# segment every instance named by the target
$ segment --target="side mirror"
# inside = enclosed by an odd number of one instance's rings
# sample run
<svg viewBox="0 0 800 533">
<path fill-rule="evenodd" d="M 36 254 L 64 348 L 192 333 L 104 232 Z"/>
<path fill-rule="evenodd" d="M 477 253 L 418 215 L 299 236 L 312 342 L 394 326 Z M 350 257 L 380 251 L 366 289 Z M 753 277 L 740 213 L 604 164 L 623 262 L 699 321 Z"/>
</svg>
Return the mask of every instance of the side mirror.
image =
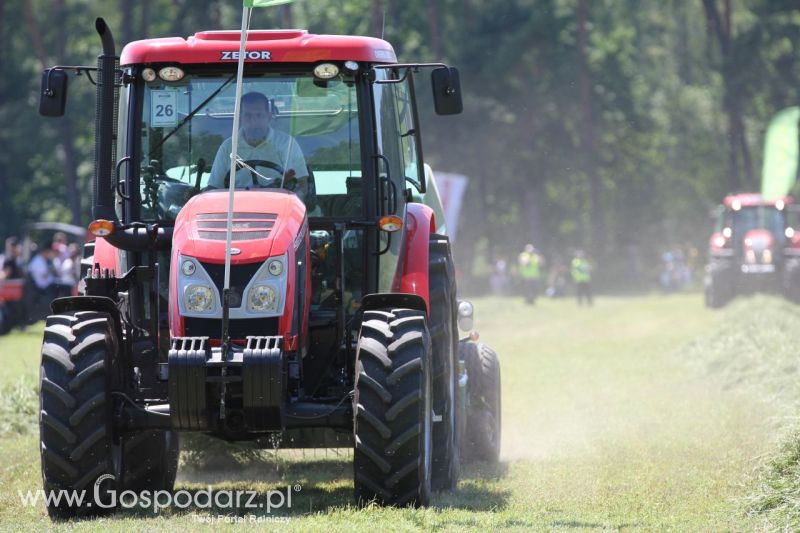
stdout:
<svg viewBox="0 0 800 533">
<path fill-rule="evenodd" d="M 449 115 L 462 113 L 463 107 L 458 69 L 452 67 L 441 67 L 433 70 L 431 74 L 435 112 L 440 115 Z"/>
<path fill-rule="evenodd" d="M 55 68 L 51 68 L 43 71 L 40 96 L 39 113 L 43 116 L 60 117 L 64 115 L 67 95 L 67 73 L 63 70 Z"/>
</svg>

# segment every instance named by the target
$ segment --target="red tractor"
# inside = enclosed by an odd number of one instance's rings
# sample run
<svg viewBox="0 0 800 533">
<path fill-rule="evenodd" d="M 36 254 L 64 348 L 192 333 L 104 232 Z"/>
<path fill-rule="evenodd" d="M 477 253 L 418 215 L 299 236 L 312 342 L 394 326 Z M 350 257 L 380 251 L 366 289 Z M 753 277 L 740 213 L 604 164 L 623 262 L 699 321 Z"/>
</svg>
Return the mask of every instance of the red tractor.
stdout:
<svg viewBox="0 0 800 533">
<path fill-rule="evenodd" d="M 739 293 L 762 291 L 782 291 L 791 300 L 800 302 L 800 235 L 796 234 L 790 217 L 794 214 L 792 197 L 783 197 L 767 200 L 757 193 L 728 195 L 715 212 L 716 226 L 710 240 L 709 262 L 706 267 L 705 284 L 705 302 L 708 307 L 717 308 L 724 305 Z"/>
<path fill-rule="evenodd" d="M 356 501 L 392 505 L 427 505 L 432 490 L 456 488 L 460 456 L 497 461 L 500 441 L 500 382 L 498 358 L 488 347 L 459 338 L 457 325 L 471 329 L 472 305 L 458 300 L 449 240 L 438 232 L 432 208 L 413 201 L 412 189 L 424 194 L 426 183 L 415 94 L 419 72 L 430 68 L 436 112 L 449 115 L 461 111 L 458 71 L 443 64 L 398 64 L 391 44 L 375 38 L 308 34 L 301 30 L 249 31 L 242 90 L 266 95 L 273 112 L 272 128 L 297 140 L 309 171 L 305 195 L 286 190 L 284 161 L 257 159 L 243 161 L 253 183 L 235 190 L 231 249 L 226 246 L 228 191 L 215 190 L 208 164 L 232 130 L 240 31 L 200 32 L 191 37 L 144 40 L 128 44 L 117 58 L 110 28 L 99 18 L 95 25 L 104 46 L 97 67 L 55 67 L 43 73 L 40 113 L 56 117 L 64 113 L 68 73 L 88 73 L 97 86 L 95 178 L 92 233 L 99 238 L 87 249 L 81 295 L 55 300 L 45 328 L 41 365 L 41 461 L 45 489 L 95 490 L 104 499 L 113 490 L 172 490 L 178 459 L 177 431 L 202 432 L 229 441 L 249 440 L 268 447 L 352 447 Z M 78 516 L 98 510 L 85 504 L 50 506 L 51 516 Z"/>
</svg>

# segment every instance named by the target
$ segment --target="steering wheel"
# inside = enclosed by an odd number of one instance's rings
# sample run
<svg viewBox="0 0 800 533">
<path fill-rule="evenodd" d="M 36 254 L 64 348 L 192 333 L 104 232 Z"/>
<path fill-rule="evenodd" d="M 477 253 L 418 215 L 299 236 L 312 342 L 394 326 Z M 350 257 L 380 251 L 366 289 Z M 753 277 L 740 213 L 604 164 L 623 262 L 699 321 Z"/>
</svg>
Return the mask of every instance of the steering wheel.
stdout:
<svg viewBox="0 0 800 533">
<path fill-rule="evenodd" d="M 254 169 L 258 166 L 269 168 L 279 173 L 281 177 L 281 181 L 285 173 L 283 167 L 278 164 L 271 161 L 254 159 L 252 160 L 245 160 L 241 162 L 237 162 L 236 169 L 237 171 L 245 167 L 242 165 L 247 165 Z M 254 186 L 259 186 L 258 175 L 253 169 L 251 171 L 252 182 Z M 229 169 L 224 178 L 224 185 L 226 189 L 230 186 L 230 171 Z"/>
<path fill-rule="evenodd" d="M 294 191 L 297 185 L 297 179 L 293 175 L 290 177 L 284 177 L 286 172 L 282 166 L 271 161 L 254 159 L 250 160 L 245 160 L 237 163 L 237 171 L 244 168 L 243 163 L 253 168 L 259 166 L 272 169 L 279 173 L 282 181 L 285 188 Z M 305 197 L 305 203 L 309 211 L 315 210 L 317 204 L 315 183 L 313 173 L 309 167 L 308 169 L 309 174 L 308 179 L 308 192 Z M 228 189 L 230 182 L 230 171 L 229 169 L 224 178 L 224 187 Z M 254 186 L 259 186 L 257 173 L 251 171 L 252 182 Z M 207 187 L 203 190 L 208 190 L 211 188 Z"/>
</svg>

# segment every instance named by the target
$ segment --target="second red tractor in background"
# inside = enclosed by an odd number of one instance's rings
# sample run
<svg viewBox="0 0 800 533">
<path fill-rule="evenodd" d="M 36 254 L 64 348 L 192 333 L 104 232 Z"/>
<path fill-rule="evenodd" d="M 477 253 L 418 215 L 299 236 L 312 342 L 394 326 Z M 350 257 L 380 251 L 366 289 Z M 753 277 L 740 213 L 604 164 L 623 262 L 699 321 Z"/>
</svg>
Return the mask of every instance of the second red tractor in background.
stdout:
<svg viewBox="0 0 800 533">
<path fill-rule="evenodd" d="M 706 305 L 713 308 L 721 307 L 739 294 L 757 291 L 781 292 L 790 300 L 800 303 L 800 237 L 795 228 L 793 198 L 786 196 L 767 200 L 757 193 L 728 195 L 715 212 L 715 228 L 710 240 L 709 259 L 704 280 Z"/>
</svg>

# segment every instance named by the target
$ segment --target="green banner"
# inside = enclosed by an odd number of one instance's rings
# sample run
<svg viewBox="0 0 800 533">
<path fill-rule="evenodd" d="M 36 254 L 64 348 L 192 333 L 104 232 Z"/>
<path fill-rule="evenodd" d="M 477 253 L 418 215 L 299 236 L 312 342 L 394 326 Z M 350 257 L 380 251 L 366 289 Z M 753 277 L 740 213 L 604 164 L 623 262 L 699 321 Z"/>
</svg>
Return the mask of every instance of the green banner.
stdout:
<svg viewBox="0 0 800 533">
<path fill-rule="evenodd" d="M 243 0 L 243 6 L 248 8 L 263 7 L 267 7 L 281 5 L 290 3 L 294 0 Z"/>
<path fill-rule="evenodd" d="M 800 120 L 800 107 L 791 107 L 780 111 L 771 120 L 768 127 L 765 140 L 763 169 L 762 174 L 762 195 L 766 198 L 774 198 L 788 194 L 795 184 L 798 168 L 798 156 L 800 152 L 798 124 Z"/>
</svg>

